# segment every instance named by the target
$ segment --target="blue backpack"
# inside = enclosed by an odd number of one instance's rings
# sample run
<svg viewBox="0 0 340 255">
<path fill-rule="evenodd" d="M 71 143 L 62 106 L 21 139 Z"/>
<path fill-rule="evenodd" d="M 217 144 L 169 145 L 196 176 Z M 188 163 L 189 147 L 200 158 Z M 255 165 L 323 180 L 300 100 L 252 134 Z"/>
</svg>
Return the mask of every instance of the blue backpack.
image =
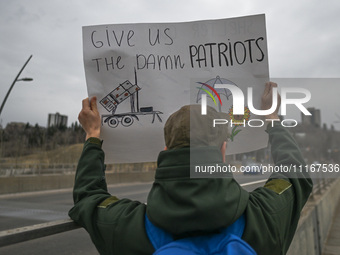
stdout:
<svg viewBox="0 0 340 255">
<path fill-rule="evenodd" d="M 194 237 L 190 237 L 177 240 L 174 241 L 172 234 L 154 225 L 148 218 L 145 213 L 145 228 L 149 239 L 156 251 L 153 255 L 172 255 L 176 254 L 191 255 L 207 255 L 205 254 L 217 255 L 222 254 L 227 255 L 235 254 L 248 255 L 256 255 L 256 253 L 251 246 L 241 239 L 244 231 L 245 223 L 245 217 L 243 215 L 235 222 L 227 228 L 222 229 L 219 234 L 212 234 Z"/>
</svg>

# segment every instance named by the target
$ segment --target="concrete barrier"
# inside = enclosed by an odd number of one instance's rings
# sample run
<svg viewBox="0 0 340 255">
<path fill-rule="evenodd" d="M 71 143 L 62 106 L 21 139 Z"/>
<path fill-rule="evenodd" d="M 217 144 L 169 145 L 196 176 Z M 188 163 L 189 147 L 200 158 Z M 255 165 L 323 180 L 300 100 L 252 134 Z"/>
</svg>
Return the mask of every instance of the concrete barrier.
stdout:
<svg viewBox="0 0 340 255">
<path fill-rule="evenodd" d="M 74 184 L 75 174 L 66 174 L 64 175 L 43 175 L 21 176 L 0 177 L 0 194 L 6 194 L 26 192 L 35 191 L 50 190 L 59 189 L 72 188 Z M 106 173 L 107 184 L 127 183 L 136 182 L 150 182 L 154 180 L 155 171 L 150 171 L 148 172 L 137 172 L 115 173 Z"/>
<path fill-rule="evenodd" d="M 299 255 L 303 254 L 314 255 L 320 255 L 322 252 L 324 244 L 331 226 L 336 207 L 340 201 L 340 180 L 337 180 L 332 183 L 325 189 L 324 189 L 322 194 L 316 195 L 308 201 L 302 212 L 298 227 L 291 245 L 287 253 L 289 255 Z"/>
</svg>

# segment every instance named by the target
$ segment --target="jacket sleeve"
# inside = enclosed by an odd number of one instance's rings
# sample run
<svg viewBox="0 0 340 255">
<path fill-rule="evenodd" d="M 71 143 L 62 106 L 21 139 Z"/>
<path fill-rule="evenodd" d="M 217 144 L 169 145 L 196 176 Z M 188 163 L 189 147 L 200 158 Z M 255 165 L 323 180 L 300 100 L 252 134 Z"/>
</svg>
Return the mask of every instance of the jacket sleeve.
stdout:
<svg viewBox="0 0 340 255">
<path fill-rule="evenodd" d="M 99 201 L 109 196 L 109 194 L 107 191 L 107 185 L 105 179 L 104 153 L 101 148 L 102 143 L 99 139 L 93 138 L 89 138 L 85 143 L 83 149 L 77 168 L 75 179 L 75 183 L 73 193 L 73 199 L 75 204 L 77 204 L 83 200 L 91 198 Z"/>
<path fill-rule="evenodd" d="M 102 142 L 98 139 L 94 138 L 90 138 L 85 142 L 81 156 L 79 160 L 75 177 L 75 182 L 73 190 L 73 195 L 74 205 L 69 212 L 69 217 L 79 225 L 85 228 L 89 233 L 98 250 L 98 247 L 104 247 L 102 240 L 99 237 L 101 236 L 98 229 L 94 223 L 94 219 L 97 206 L 106 199 L 110 197 L 110 195 L 107 191 L 107 185 L 105 179 L 104 153 L 101 148 Z"/>
<path fill-rule="evenodd" d="M 79 225 L 86 229 L 100 254 L 152 254 L 153 248 L 145 233 L 144 226 L 145 205 L 137 201 L 132 201 L 128 199 L 119 199 L 109 194 L 107 188 L 105 177 L 104 152 L 101 148 L 102 142 L 96 138 L 89 138 L 85 143 L 78 165 L 75 180 L 73 195 L 74 205 L 69 212 L 69 217 Z"/>
<path fill-rule="evenodd" d="M 280 125 L 280 123 L 274 122 L 274 126 L 267 129 L 271 146 L 272 155 L 276 168 L 281 170 L 271 174 L 271 176 L 263 187 L 257 189 L 250 194 L 249 201 L 246 212 L 247 223 L 243 238 L 260 254 L 286 254 L 296 230 L 300 216 L 300 212 L 307 201 L 312 190 L 313 185 L 310 177 L 305 168 L 305 162 L 296 142 L 288 130 Z"/>
</svg>

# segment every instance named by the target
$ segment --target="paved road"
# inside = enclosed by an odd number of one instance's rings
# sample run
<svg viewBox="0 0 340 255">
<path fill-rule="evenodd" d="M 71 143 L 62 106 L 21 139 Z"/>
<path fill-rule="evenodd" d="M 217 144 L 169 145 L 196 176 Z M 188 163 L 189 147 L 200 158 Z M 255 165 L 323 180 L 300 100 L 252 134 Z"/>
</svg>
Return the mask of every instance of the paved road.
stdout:
<svg viewBox="0 0 340 255">
<path fill-rule="evenodd" d="M 0 196 L 0 231 L 20 227 L 51 221 L 68 218 L 67 212 L 73 206 L 72 195 L 72 189 L 67 190 L 38 192 L 12 195 Z M 76 230 L 42 238 L 0 248 L 0 254 L 4 255 L 23 254 L 27 255 L 46 254 L 56 254 L 60 255 L 77 254 L 98 254 L 86 231 L 82 229 Z M 120 198 L 125 197 L 143 202 L 145 202 L 152 183 L 138 183 L 136 184 L 124 184 L 109 186 L 109 192 Z M 256 179 L 252 176 L 234 175 L 240 184 L 248 183 L 243 186 L 246 190 L 251 191 L 264 183 L 257 183 L 255 179 L 260 180 L 267 178 L 267 175 L 258 175 Z"/>
</svg>

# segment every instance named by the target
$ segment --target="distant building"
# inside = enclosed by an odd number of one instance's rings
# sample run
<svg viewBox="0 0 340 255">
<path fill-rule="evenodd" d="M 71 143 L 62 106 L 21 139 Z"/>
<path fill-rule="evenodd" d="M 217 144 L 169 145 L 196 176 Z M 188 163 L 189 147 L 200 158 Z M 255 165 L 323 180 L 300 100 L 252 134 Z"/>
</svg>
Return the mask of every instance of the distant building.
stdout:
<svg viewBox="0 0 340 255">
<path fill-rule="evenodd" d="M 311 125 L 319 127 L 321 127 L 321 116 L 320 109 L 311 108 L 307 108 L 307 110 L 313 115 L 304 115 L 302 112 L 301 115 L 302 124 Z"/>
<path fill-rule="evenodd" d="M 48 117 L 48 127 L 57 126 L 67 126 L 67 124 L 68 116 L 64 115 L 60 115 L 58 112 L 55 114 L 49 114 Z"/>
</svg>

